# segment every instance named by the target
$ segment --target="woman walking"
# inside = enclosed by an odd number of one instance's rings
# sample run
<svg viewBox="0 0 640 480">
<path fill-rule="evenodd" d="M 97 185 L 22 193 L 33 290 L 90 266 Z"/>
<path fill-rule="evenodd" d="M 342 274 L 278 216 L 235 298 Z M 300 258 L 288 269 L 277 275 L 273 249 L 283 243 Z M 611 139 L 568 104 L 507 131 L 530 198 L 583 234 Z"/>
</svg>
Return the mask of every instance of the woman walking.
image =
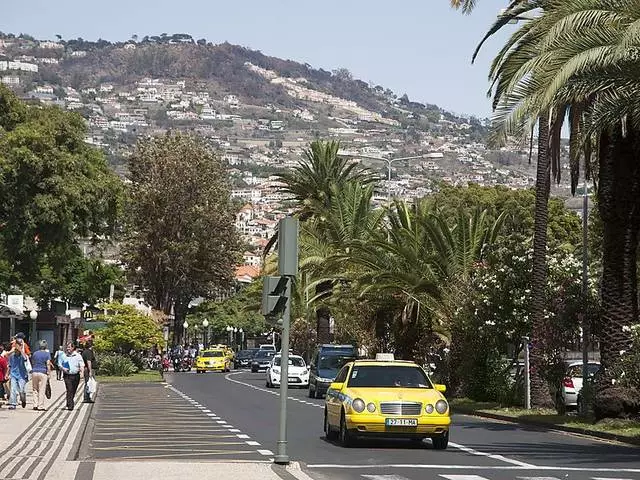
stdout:
<svg viewBox="0 0 640 480">
<path fill-rule="evenodd" d="M 56 352 L 55 351 L 53 362 L 54 367 L 56 370 L 56 378 L 58 381 L 62 380 L 62 370 L 60 366 L 59 365 L 60 356 L 65 353 L 64 352 L 62 344 Z"/>
<path fill-rule="evenodd" d="M 75 405 L 74 399 L 80 380 L 80 375 L 84 368 L 84 362 L 81 355 L 76 350 L 76 346 L 72 341 L 66 344 L 66 352 L 59 356 L 59 365 L 62 370 L 66 389 L 66 402 L 68 410 L 73 410 Z"/>
<path fill-rule="evenodd" d="M 41 340 L 39 343 L 39 350 L 32 355 L 32 378 L 33 400 L 33 410 L 45 411 L 45 391 L 47 383 L 49 379 L 49 373 L 52 369 L 51 358 L 46 340 Z"/>
<path fill-rule="evenodd" d="M 27 361 L 29 362 L 25 347 L 24 338 L 18 334 L 13 345 L 9 355 L 9 362 L 11 386 L 9 404 L 8 408 L 12 410 L 16 409 L 18 394 L 20 397 L 20 401 L 23 408 L 26 408 L 26 386 L 28 379 Z"/>
</svg>

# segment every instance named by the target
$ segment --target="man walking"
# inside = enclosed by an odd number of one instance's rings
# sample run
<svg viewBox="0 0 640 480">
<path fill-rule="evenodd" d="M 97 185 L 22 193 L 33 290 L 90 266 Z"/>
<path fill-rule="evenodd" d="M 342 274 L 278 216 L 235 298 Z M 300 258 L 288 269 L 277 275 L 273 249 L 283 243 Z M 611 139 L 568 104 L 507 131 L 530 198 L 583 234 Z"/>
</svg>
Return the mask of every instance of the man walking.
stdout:
<svg viewBox="0 0 640 480">
<path fill-rule="evenodd" d="M 80 380 L 80 374 L 84 367 L 84 362 L 81 355 L 76 350 L 75 344 L 72 341 L 66 344 L 66 351 L 59 358 L 59 365 L 62 370 L 66 389 L 66 402 L 68 410 L 73 410 L 75 405 L 74 399 Z"/>
<path fill-rule="evenodd" d="M 84 389 L 84 403 L 94 403 L 89 393 L 87 385 L 90 378 L 94 375 L 95 359 L 95 355 L 92 349 L 92 342 L 88 341 L 85 348 L 82 353 L 82 358 L 84 362 L 84 380 L 85 384 Z"/>
</svg>

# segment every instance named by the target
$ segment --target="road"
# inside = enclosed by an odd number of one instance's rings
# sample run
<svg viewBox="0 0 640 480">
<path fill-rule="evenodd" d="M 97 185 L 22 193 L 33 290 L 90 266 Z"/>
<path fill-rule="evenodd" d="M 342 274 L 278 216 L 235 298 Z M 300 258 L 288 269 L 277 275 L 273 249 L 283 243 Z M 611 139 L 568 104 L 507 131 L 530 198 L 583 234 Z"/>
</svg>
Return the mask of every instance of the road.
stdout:
<svg viewBox="0 0 640 480">
<path fill-rule="evenodd" d="M 370 440 L 360 442 L 356 447 L 347 449 L 325 440 L 322 430 L 323 400 L 308 399 L 306 390 L 289 389 L 289 407 L 288 452 L 292 460 L 301 462 L 303 468 L 313 479 L 378 480 L 514 480 L 544 480 L 559 479 L 572 480 L 629 479 L 640 480 L 640 448 L 603 442 L 581 437 L 550 432 L 462 415 L 454 415 L 450 447 L 445 451 L 433 451 L 428 441 L 418 447 L 404 441 Z M 265 388 L 265 375 L 236 370 L 229 374 L 215 374 L 198 375 L 191 373 L 168 374 L 167 378 L 181 401 L 198 411 L 205 411 L 238 435 L 264 459 L 271 458 L 276 449 L 279 415 L 279 391 Z"/>
</svg>

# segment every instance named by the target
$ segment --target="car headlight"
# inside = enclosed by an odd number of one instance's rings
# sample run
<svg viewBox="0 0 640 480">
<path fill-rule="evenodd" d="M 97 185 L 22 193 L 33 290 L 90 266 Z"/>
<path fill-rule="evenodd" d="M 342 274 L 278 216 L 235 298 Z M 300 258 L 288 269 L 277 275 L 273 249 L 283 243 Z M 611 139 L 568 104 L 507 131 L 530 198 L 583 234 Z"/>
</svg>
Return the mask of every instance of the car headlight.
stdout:
<svg viewBox="0 0 640 480">
<path fill-rule="evenodd" d="M 436 411 L 440 414 L 445 414 L 448 409 L 448 405 L 446 401 L 444 400 L 438 400 L 435 405 L 435 407 Z"/>
<path fill-rule="evenodd" d="M 273 373 L 278 374 L 280 374 L 280 368 L 276 367 L 274 367 L 271 369 Z"/>
<path fill-rule="evenodd" d="M 431 404 L 427 404 L 425 407 L 425 412 L 428 414 L 432 414 L 434 411 L 434 406 Z"/>
<path fill-rule="evenodd" d="M 368 403 L 367 405 L 367 409 L 370 413 L 374 413 L 376 411 L 376 407 L 374 403 Z"/>
<path fill-rule="evenodd" d="M 360 413 L 364 411 L 366 406 L 365 402 L 361 399 L 359 398 L 355 398 L 357 399 L 353 400 L 351 405 L 352 409 L 358 413 Z"/>
</svg>

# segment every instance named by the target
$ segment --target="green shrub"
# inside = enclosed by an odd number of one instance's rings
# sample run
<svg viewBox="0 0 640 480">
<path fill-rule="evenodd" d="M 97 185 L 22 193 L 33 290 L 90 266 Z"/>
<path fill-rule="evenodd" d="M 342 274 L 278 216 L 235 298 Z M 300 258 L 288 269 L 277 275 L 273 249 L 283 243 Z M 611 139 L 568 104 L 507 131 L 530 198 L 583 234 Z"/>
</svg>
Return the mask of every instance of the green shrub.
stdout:
<svg viewBox="0 0 640 480">
<path fill-rule="evenodd" d="M 129 376 L 137 372 L 138 369 L 129 357 L 121 354 L 104 354 L 102 355 L 98 355 L 98 362 L 99 366 L 97 374 L 106 376 Z"/>
</svg>

